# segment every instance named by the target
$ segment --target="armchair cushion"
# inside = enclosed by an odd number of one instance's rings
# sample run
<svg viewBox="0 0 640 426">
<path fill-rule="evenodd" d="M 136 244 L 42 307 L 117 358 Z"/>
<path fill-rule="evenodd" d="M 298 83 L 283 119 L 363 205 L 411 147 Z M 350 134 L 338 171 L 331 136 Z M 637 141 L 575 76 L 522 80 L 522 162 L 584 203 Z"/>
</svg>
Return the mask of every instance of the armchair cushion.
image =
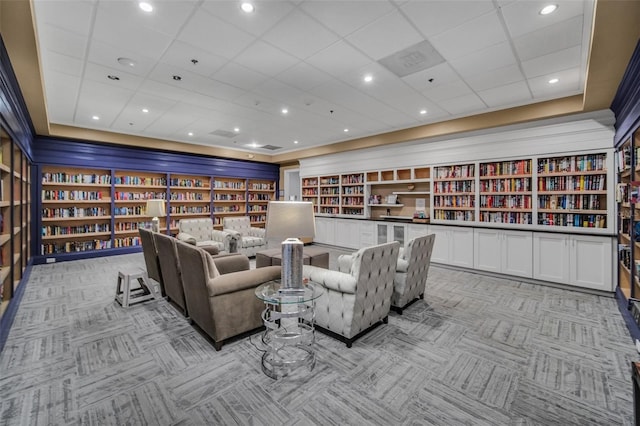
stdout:
<svg viewBox="0 0 640 426">
<path fill-rule="evenodd" d="M 223 231 L 235 235 L 238 242 L 238 250 L 239 252 L 248 256 L 255 256 L 256 253 L 266 248 L 267 244 L 267 239 L 265 238 L 266 230 L 262 228 L 252 227 L 249 217 L 245 216 L 239 217 L 225 217 L 223 220 Z"/>
</svg>

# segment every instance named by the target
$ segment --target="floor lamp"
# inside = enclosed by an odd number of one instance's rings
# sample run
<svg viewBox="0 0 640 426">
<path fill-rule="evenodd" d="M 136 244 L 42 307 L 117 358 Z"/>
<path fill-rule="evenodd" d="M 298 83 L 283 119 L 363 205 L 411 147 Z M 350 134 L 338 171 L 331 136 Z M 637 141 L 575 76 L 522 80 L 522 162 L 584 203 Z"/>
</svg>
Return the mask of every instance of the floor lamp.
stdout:
<svg viewBox="0 0 640 426">
<path fill-rule="evenodd" d="M 270 201 L 268 204 L 266 226 L 266 237 L 286 238 L 282 243 L 282 273 L 280 291 L 293 291 L 302 289 L 303 247 L 304 243 L 298 238 L 313 238 L 315 234 L 315 219 L 312 202 L 279 201 Z"/>
<path fill-rule="evenodd" d="M 159 217 L 166 217 L 165 206 L 165 200 L 159 199 L 150 199 L 146 201 L 146 215 L 152 217 L 152 231 L 159 232 L 160 227 L 159 222 Z"/>
</svg>

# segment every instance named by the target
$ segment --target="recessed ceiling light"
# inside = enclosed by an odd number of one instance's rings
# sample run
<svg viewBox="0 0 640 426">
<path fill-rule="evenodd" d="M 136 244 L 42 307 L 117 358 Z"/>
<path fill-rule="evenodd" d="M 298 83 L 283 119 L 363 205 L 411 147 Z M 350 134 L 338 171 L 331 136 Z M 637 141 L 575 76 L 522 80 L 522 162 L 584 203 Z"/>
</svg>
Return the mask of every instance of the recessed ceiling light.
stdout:
<svg viewBox="0 0 640 426">
<path fill-rule="evenodd" d="M 344 130 L 345 134 L 347 132 L 349 132 L 349 130 L 350 129 L 346 128 Z"/>
<path fill-rule="evenodd" d="M 544 7 L 540 10 L 539 14 L 544 15 L 546 15 L 554 12 L 558 7 L 556 4 L 552 4 Z"/>
<path fill-rule="evenodd" d="M 182 77 L 178 75 L 174 75 L 172 76 L 173 80 L 177 81 L 181 81 L 182 79 Z"/>
<path fill-rule="evenodd" d="M 298 140 L 294 140 L 293 142 L 294 144 L 298 144 L 299 143 Z"/>
<path fill-rule="evenodd" d="M 98 120 L 100 119 L 99 116 L 95 115 L 91 117 L 93 118 L 92 119 L 97 121 Z"/>
<path fill-rule="evenodd" d="M 281 112 L 283 113 L 281 114 L 288 114 L 288 112 L 289 112 L 287 108 L 283 108 Z"/>
<path fill-rule="evenodd" d="M 421 111 L 420 109 L 420 114 L 423 115 L 427 114 L 427 110 L 426 109 L 422 109 Z"/>
<path fill-rule="evenodd" d="M 372 81 L 373 80 L 373 76 L 369 74 L 365 75 L 363 79 L 364 81 L 364 82 L 368 83 Z"/>
<path fill-rule="evenodd" d="M 150 3 L 146 2 L 139 2 L 139 8 L 145 12 L 151 12 L 153 11 L 153 7 Z"/>
<path fill-rule="evenodd" d="M 113 75 L 108 75 L 108 78 L 111 80 L 119 80 L 121 79 L 117 76 Z"/>
<path fill-rule="evenodd" d="M 241 8 L 243 12 L 248 13 L 252 13 L 255 9 L 252 3 L 248 2 L 242 2 L 241 4 Z"/>
<path fill-rule="evenodd" d="M 236 127 L 232 130 L 234 130 L 234 132 L 238 133 L 240 130 L 240 128 Z"/>
<path fill-rule="evenodd" d="M 188 132 L 188 136 L 192 136 L 195 134 L 192 132 Z"/>
<path fill-rule="evenodd" d="M 117 59 L 117 61 L 118 63 L 124 66 L 133 67 L 135 67 L 136 63 L 133 59 L 128 58 L 124 57 L 121 57 Z"/>
<path fill-rule="evenodd" d="M 146 108 L 143 108 L 142 111 L 143 113 L 147 113 L 150 111 Z"/>
<path fill-rule="evenodd" d="M 548 81 L 549 84 L 554 84 L 560 81 L 559 80 L 558 78 L 553 78 Z"/>
</svg>

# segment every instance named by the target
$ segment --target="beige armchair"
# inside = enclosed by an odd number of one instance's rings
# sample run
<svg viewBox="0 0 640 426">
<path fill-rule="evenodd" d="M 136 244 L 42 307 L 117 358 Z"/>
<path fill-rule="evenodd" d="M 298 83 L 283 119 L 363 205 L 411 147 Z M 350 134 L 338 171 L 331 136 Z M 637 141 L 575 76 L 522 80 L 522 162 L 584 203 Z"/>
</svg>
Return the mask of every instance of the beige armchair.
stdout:
<svg viewBox="0 0 640 426">
<path fill-rule="evenodd" d="M 415 301 L 423 298 L 429 269 L 431 256 L 435 240 L 435 234 L 415 238 L 409 241 L 406 249 L 400 249 L 394 282 L 394 289 L 391 301 L 392 309 L 400 314 L 407 307 Z"/>
<path fill-rule="evenodd" d="M 177 306 L 185 316 L 189 316 L 185 300 L 182 278 L 181 266 L 178 257 L 176 244 L 178 240 L 170 236 L 159 233 L 154 233 L 154 238 L 161 266 L 161 271 L 164 283 L 167 300 Z"/>
<path fill-rule="evenodd" d="M 381 323 L 386 323 L 390 309 L 394 278 L 400 245 L 396 241 L 360 249 L 352 255 L 343 255 L 338 258 L 338 272 L 308 265 L 303 265 L 303 275 L 312 282 L 323 287 L 326 293 L 316 300 L 315 318 L 318 329 L 339 338 L 346 343 L 347 347 L 351 347 L 354 340 Z"/>
<path fill-rule="evenodd" d="M 177 238 L 182 241 L 201 247 L 209 247 L 213 246 L 218 248 L 219 253 L 227 252 L 228 253 L 233 252 L 232 248 L 236 246 L 235 240 L 236 236 L 232 233 L 214 229 L 212 218 L 195 218 L 193 219 L 181 219 L 178 224 L 179 233 L 177 234 Z"/>
<path fill-rule="evenodd" d="M 267 248 L 266 230 L 262 228 L 252 227 L 251 226 L 249 217 L 243 216 L 241 217 L 225 217 L 223 220 L 223 231 L 229 232 L 235 234 L 238 242 L 238 252 L 250 257 L 254 257 L 257 252 Z"/>
<path fill-rule="evenodd" d="M 256 286 L 281 277 L 281 269 L 278 265 L 251 270 L 248 258 L 244 255 L 226 256 L 213 259 L 205 250 L 182 242 L 176 244 L 181 267 L 186 305 L 192 324 L 196 325 L 212 339 L 215 349 L 220 350 L 224 342 L 230 338 L 261 327 L 263 324 L 261 315 L 265 305 L 255 295 Z"/>
<path fill-rule="evenodd" d="M 141 240 L 144 259 L 148 277 L 158 282 L 162 297 L 166 296 L 165 288 L 162 275 L 157 250 L 153 236 L 156 232 L 143 228 L 138 228 L 139 233 Z"/>
</svg>

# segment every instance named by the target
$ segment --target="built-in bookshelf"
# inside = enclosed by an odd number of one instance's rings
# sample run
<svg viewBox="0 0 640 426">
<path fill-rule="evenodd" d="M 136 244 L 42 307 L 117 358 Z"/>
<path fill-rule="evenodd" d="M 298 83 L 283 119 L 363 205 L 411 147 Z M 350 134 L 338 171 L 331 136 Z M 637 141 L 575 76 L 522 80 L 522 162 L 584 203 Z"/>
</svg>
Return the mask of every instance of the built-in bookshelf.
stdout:
<svg viewBox="0 0 640 426">
<path fill-rule="evenodd" d="M 141 245 L 138 228 L 142 227 L 151 228 L 151 219 L 146 213 L 146 199 L 167 199 L 167 175 L 163 173 L 156 173 L 116 170 L 114 174 L 114 199 L 113 203 L 114 225 L 114 247 L 125 247 Z M 162 217 L 160 221 L 160 230 L 166 230 L 166 218 Z"/>
<path fill-rule="evenodd" d="M 319 191 L 318 187 L 319 179 L 316 177 L 301 178 L 301 197 L 302 201 L 313 202 L 313 208 L 315 213 L 318 213 L 318 209 Z"/>
<path fill-rule="evenodd" d="M 636 229 L 636 224 L 640 222 L 640 199 L 638 195 L 640 190 L 640 168 L 638 164 L 640 152 L 640 131 L 637 130 L 632 137 L 624 141 L 622 145 L 617 148 L 616 157 L 617 182 L 616 187 L 616 201 L 618 209 L 617 239 L 618 243 L 618 284 L 621 291 L 627 299 L 636 298 L 640 295 L 640 234 Z"/>
<path fill-rule="evenodd" d="M 539 158 L 538 163 L 537 183 L 538 198 L 537 203 L 538 225 L 551 226 L 595 228 L 607 228 L 607 159 L 605 153 L 597 154 L 579 155 Z"/>
<path fill-rule="evenodd" d="M 224 217 L 237 216 L 243 216 L 247 214 L 246 206 L 247 196 L 246 179 L 221 177 L 215 177 L 213 191 L 213 211 L 214 227 L 222 230 Z"/>
<path fill-rule="evenodd" d="M 111 170 L 44 166 L 42 170 L 42 189 L 41 194 L 42 216 L 42 229 L 40 254 L 45 255 L 86 251 L 107 249 L 112 247 L 111 230 Z"/>
<path fill-rule="evenodd" d="M 340 202 L 341 206 L 340 214 L 352 216 L 355 215 L 360 216 L 364 216 L 365 212 L 365 179 L 363 173 L 356 173 L 352 174 L 345 174 L 341 175 L 341 198 Z"/>
<path fill-rule="evenodd" d="M 341 197 L 340 190 L 340 175 L 330 175 L 328 176 L 323 176 L 319 177 L 319 187 L 320 197 L 318 213 L 322 214 L 335 215 L 340 214 L 340 201 Z"/>
<path fill-rule="evenodd" d="M 479 163 L 479 221 L 489 223 L 528 224 L 532 224 L 533 209 L 532 196 L 532 160 L 525 159 L 483 163 Z"/>
<path fill-rule="evenodd" d="M 461 165 L 442 166 L 434 167 L 433 188 L 433 219 L 448 221 L 474 221 L 475 217 L 476 194 L 475 181 L 475 164 L 459 164 Z"/>
<path fill-rule="evenodd" d="M 247 208 L 250 221 L 252 227 L 264 227 L 266 223 L 266 218 L 268 203 L 276 199 L 276 185 L 275 181 L 250 179 L 248 181 L 247 202 L 248 206 Z"/>
<path fill-rule="evenodd" d="M 187 218 L 211 217 L 211 178 L 208 176 L 192 175 L 170 174 L 169 179 L 169 209 L 168 214 L 170 222 L 170 232 L 177 232 L 177 223 L 180 219 Z"/>
</svg>

